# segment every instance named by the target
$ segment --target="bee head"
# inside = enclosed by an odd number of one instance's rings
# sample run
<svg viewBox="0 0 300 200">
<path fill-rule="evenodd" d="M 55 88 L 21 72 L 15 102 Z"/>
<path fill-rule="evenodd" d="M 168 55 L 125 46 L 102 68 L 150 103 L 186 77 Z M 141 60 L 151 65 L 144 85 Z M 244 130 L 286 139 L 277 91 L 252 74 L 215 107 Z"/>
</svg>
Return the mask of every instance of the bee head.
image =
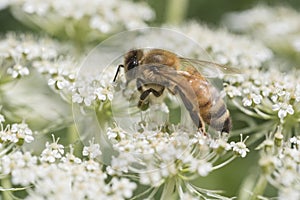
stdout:
<svg viewBox="0 0 300 200">
<path fill-rule="evenodd" d="M 139 61 L 140 61 L 143 55 L 143 51 L 139 49 L 135 49 L 130 51 L 125 55 L 124 65 L 125 67 L 125 71 L 128 71 L 138 66 L 139 65 Z"/>
<path fill-rule="evenodd" d="M 137 71 L 132 69 L 134 69 L 138 66 L 139 66 L 141 60 L 143 56 L 143 51 L 140 49 L 136 49 L 129 51 L 125 56 L 124 63 L 124 67 L 126 75 L 127 80 L 133 79 L 135 76 L 135 71 Z"/>
<path fill-rule="evenodd" d="M 127 80 L 129 80 L 129 81 L 135 78 L 136 70 L 132 70 L 135 69 L 139 64 L 139 63 L 143 56 L 143 51 L 140 49 L 135 49 L 126 53 L 124 61 L 124 65 L 122 64 L 119 65 L 117 71 L 113 80 L 113 82 L 115 82 L 119 73 L 120 69 L 120 68 L 124 68 L 126 75 L 125 75 Z"/>
</svg>

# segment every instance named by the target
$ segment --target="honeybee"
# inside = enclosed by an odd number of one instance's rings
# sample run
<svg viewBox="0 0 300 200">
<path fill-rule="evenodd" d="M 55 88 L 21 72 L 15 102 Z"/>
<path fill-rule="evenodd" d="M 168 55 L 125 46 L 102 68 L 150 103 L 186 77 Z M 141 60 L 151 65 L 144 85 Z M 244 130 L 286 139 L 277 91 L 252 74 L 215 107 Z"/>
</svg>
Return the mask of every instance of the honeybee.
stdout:
<svg viewBox="0 0 300 200">
<path fill-rule="evenodd" d="M 205 134 L 205 123 L 218 131 L 229 133 L 231 129 L 231 123 L 230 114 L 219 92 L 206 78 L 200 71 L 198 66 L 205 67 L 215 67 L 220 68 L 224 71 L 231 69 L 208 61 L 204 61 L 186 58 L 181 57 L 169 51 L 161 49 L 153 49 L 149 50 L 139 49 L 133 49 L 126 53 L 124 57 L 124 63 L 119 65 L 113 81 L 115 81 L 121 68 L 124 68 L 127 83 L 133 80 L 136 80 L 136 85 L 138 90 L 141 94 L 139 98 L 138 107 L 141 108 L 147 104 L 150 93 L 156 97 L 161 96 L 166 88 L 172 95 L 179 95 L 185 107 L 188 111 L 192 120 L 201 132 Z"/>
</svg>

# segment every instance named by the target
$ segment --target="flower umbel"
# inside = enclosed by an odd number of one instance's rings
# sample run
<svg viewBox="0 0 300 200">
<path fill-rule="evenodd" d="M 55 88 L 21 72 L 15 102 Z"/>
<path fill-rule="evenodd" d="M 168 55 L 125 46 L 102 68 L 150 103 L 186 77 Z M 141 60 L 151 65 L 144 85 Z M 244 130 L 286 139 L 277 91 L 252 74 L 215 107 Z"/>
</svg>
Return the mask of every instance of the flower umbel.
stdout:
<svg viewBox="0 0 300 200">
<path fill-rule="evenodd" d="M 268 151 L 265 151 L 265 148 L 260 150 L 261 157 L 259 163 L 264 173 L 267 177 L 267 181 L 276 188 L 278 189 L 279 199 L 284 199 L 288 196 L 292 199 L 297 199 L 300 195 L 299 191 L 300 187 L 298 183 L 299 183 L 300 179 L 299 169 L 300 165 L 300 152 L 298 143 L 300 143 L 298 137 L 293 137 L 284 141 L 282 137 L 281 139 L 283 140 L 280 146 L 278 144 L 278 133 L 283 131 L 279 129 L 273 136 L 273 144 L 269 137 L 269 143 L 271 143 L 268 148 Z M 286 193 L 289 192 L 289 194 Z"/>
<path fill-rule="evenodd" d="M 81 40 L 81 42 L 90 42 L 95 40 L 98 41 L 108 35 L 123 30 L 143 27 L 147 26 L 147 22 L 154 18 L 154 11 L 145 3 L 139 2 L 139 3 L 128 0 L 123 1 L 117 0 L 110 1 L 92 0 L 87 4 L 79 0 L 77 0 L 70 2 L 63 2 L 47 0 L 41 3 L 34 0 L 29 0 L 25 1 L 19 0 L 11 1 L 8 5 L 11 7 L 13 15 L 19 20 L 25 24 L 34 24 L 46 32 L 62 37 L 72 38 L 75 41 Z M 72 26 L 73 30 L 68 32 Z M 68 23 L 68 28 L 64 27 Z M 38 19 L 44 19 L 42 20 L 36 20 Z M 78 29 L 75 27 L 81 27 Z"/>
<path fill-rule="evenodd" d="M 216 139 L 203 135 L 200 133 L 190 134 L 179 128 L 175 128 L 174 132 L 169 133 L 158 130 L 151 131 L 144 127 L 144 131 L 129 134 L 119 128 L 109 128 L 108 134 L 114 149 L 118 151 L 118 156 L 113 157 L 111 165 L 109 169 L 110 174 L 120 174 L 120 172 L 124 174 L 137 173 L 141 184 L 156 188 L 158 188 L 162 185 L 167 185 L 178 179 L 182 181 L 187 185 L 192 184 L 188 182 L 199 176 L 204 177 L 233 160 L 236 156 L 232 155 L 229 159 L 220 164 L 216 165 L 217 158 L 221 155 L 227 154 L 232 151 L 234 153 L 238 152 L 244 158 L 248 150 L 243 141 L 230 145 L 224 137 L 220 137 Z M 184 185 L 180 185 L 181 190 L 186 191 L 191 194 L 194 194 L 190 187 L 185 187 Z M 123 132 L 122 137 L 119 137 L 120 131 Z M 207 195 L 204 191 L 203 196 Z M 232 145 L 233 150 L 230 149 Z"/>
<path fill-rule="evenodd" d="M 25 142 L 24 141 L 27 143 L 31 143 L 34 139 L 32 131 L 25 122 L 24 120 L 22 123 L 7 124 L 4 129 L 4 124 L 0 123 L 0 128 L 1 126 L 0 133 L 0 141 L 3 142 L 9 143 L 9 142 L 21 145 Z"/>
</svg>

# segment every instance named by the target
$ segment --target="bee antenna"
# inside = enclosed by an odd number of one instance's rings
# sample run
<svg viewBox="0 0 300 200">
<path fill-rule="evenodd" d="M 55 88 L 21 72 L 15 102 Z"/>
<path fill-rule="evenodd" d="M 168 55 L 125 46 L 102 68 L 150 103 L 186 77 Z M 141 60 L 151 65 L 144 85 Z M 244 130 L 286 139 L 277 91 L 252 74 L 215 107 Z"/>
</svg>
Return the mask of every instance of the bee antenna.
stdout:
<svg viewBox="0 0 300 200">
<path fill-rule="evenodd" d="M 115 82 L 118 75 L 121 67 L 124 68 L 124 65 L 121 64 L 119 65 L 118 66 L 116 73 L 114 77 L 113 82 Z"/>
</svg>

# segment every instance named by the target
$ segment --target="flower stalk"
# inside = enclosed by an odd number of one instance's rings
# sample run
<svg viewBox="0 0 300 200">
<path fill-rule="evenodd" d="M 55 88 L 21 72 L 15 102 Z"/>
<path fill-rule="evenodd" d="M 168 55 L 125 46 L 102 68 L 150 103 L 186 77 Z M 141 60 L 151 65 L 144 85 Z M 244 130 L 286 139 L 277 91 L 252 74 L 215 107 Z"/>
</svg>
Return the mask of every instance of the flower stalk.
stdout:
<svg viewBox="0 0 300 200">
<path fill-rule="evenodd" d="M 267 181 L 267 180 L 264 174 L 260 174 L 260 175 L 257 181 L 256 182 L 255 187 L 253 189 L 252 195 L 251 195 L 249 200 L 256 200 L 261 196 L 263 196 L 264 192 L 268 182 Z"/>
<path fill-rule="evenodd" d="M 10 177 L 5 177 L 7 178 L 4 178 L 0 180 L 1 188 L 3 188 L 4 191 L 0 192 L 3 194 L 1 195 L 3 200 L 12 200 L 14 199 L 12 193 L 9 189 L 12 188 L 12 184 L 10 180 Z"/>
<path fill-rule="evenodd" d="M 166 21 L 168 24 L 172 24 L 177 25 L 182 23 L 186 16 L 188 7 L 189 5 L 189 0 L 169 0 L 167 1 L 166 16 Z"/>
</svg>

